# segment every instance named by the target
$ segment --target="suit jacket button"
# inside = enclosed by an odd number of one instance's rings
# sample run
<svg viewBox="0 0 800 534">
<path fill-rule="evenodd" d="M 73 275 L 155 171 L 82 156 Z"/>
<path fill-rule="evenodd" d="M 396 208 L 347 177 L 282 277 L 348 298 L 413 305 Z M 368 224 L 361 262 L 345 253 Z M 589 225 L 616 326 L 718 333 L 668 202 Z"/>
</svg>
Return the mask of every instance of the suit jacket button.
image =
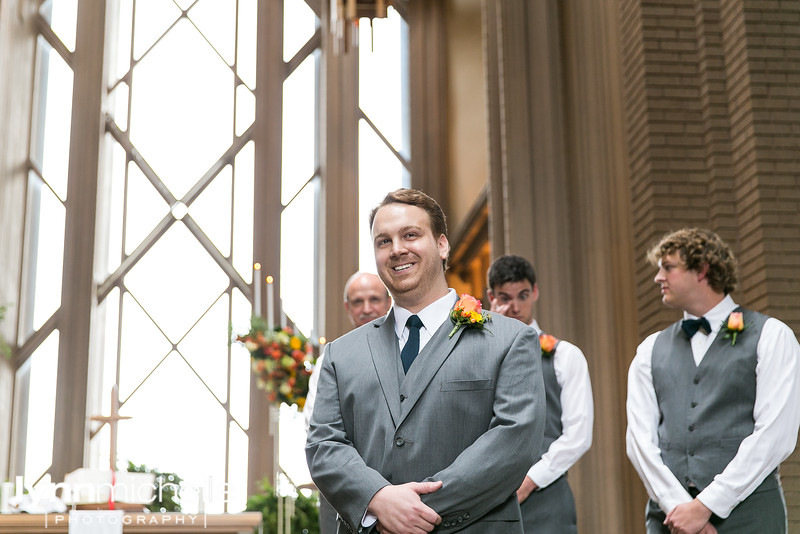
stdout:
<svg viewBox="0 0 800 534">
<path fill-rule="evenodd" d="M 464 515 L 463 513 L 463 518 L 467 520 L 471 519 L 470 518 L 470 514 L 469 513 L 465 513 Z"/>
<path fill-rule="evenodd" d="M 395 441 L 396 446 L 401 447 L 403 446 L 405 442 L 404 438 L 400 437 L 397 437 Z"/>
</svg>

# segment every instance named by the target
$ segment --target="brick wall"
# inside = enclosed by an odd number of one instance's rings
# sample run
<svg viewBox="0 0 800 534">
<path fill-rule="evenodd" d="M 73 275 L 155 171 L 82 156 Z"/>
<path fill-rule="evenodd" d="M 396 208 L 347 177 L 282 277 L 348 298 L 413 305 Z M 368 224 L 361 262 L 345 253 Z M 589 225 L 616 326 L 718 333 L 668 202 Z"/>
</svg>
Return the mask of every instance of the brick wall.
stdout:
<svg viewBox="0 0 800 534">
<path fill-rule="evenodd" d="M 800 2 L 775 0 L 675 0 L 657 1 L 623 0 L 619 2 L 623 41 L 624 88 L 630 173 L 640 339 L 677 318 L 677 314 L 661 306 L 653 279 L 654 269 L 644 261 L 644 251 L 665 232 L 693 224 L 713 229 L 725 238 L 739 255 L 741 287 L 734 295 L 738 302 L 781 319 L 800 333 L 800 92 Z M 796 453 L 781 466 L 790 518 L 790 532 L 800 532 L 800 453 Z"/>
</svg>

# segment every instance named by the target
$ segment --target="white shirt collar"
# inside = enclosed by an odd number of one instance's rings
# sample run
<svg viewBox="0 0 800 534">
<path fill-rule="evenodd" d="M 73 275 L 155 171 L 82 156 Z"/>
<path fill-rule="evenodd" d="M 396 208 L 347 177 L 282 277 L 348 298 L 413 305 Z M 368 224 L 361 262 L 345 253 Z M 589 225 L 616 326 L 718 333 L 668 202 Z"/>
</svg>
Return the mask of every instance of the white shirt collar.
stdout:
<svg viewBox="0 0 800 534">
<path fill-rule="evenodd" d="M 738 306 L 733 300 L 730 295 L 726 295 L 718 304 L 702 316 L 708 320 L 713 332 L 718 332 L 721 328 L 722 324 L 728 317 Z M 697 318 L 697 316 L 684 312 L 684 319 L 692 319 Z"/>
<path fill-rule="evenodd" d="M 538 333 L 536 334 L 542 334 L 543 332 L 536 319 L 534 318 L 529 325 L 530 326 Z"/>
<path fill-rule="evenodd" d="M 450 288 L 447 294 L 424 308 L 416 314 L 422 322 L 425 329 L 431 333 L 435 332 L 448 317 L 451 310 L 457 299 L 457 294 L 455 290 Z M 398 339 L 402 338 L 408 318 L 413 315 L 410 311 L 393 303 L 395 322 L 395 331 Z"/>
</svg>

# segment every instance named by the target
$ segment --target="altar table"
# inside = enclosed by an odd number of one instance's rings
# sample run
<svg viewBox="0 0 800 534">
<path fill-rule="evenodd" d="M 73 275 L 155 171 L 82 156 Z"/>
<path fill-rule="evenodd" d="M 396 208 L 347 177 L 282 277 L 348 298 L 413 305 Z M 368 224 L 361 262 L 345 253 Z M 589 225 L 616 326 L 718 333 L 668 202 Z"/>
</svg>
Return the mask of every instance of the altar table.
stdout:
<svg viewBox="0 0 800 534">
<path fill-rule="evenodd" d="M 246 512 L 235 514 L 196 514 L 135 512 L 123 514 L 123 533 L 170 534 L 178 533 L 187 534 L 250 534 L 261 524 L 262 516 L 260 512 Z M 68 533 L 69 521 L 69 514 L 0 514 L 0 534 L 45 534 Z"/>
</svg>

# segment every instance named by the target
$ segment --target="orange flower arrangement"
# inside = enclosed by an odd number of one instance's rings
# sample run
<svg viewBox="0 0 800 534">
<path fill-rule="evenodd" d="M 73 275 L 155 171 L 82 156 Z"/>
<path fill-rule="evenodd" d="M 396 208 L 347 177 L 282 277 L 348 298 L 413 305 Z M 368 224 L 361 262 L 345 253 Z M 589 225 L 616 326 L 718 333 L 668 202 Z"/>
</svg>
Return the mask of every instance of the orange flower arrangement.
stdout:
<svg viewBox="0 0 800 534">
<path fill-rule="evenodd" d="M 265 391 L 270 402 L 278 404 L 284 402 L 289 405 L 296 404 L 302 411 L 308 394 L 309 380 L 313 367 L 312 345 L 305 336 L 289 327 L 269 330 L 262 317 L 252 316 L 250 330 L 247 334 L 237 336 L 236 341 L 242 343 L 250 353 L 252 370 L 256 376 L 258 388 Z"/>
<path fill-rule="evenodd" d="M 465 293 L 461 295 L 450 314 L 450 319 L 455 325 L 448 337 L 450 338 L 463 326 L 481 329 L 485 329 L 485 323 L 491 320 L 491 314 L 482 311 L 482 303 L 474 297 Z"/>
<path fill-rule="evenodd" d="M 725 339 L 730 338 L 732 339 L 731 345 L 735 346 L 737 335 L 745 330 L 746 326 L 744 323 L 743 314 L 742 312 L 732 312 L 729 316 L 727 320 L 723 323 L 723 327 L 727 332 L 724 337 Z"/>
<path fill-rule="evenodd" d="M 559 341 L 556 337 L 548 334 L 540 334 L 539 338 L 541 350 L 543 356 L 552 356 L 555 350 L 556 346 Z"/>
</svg>

